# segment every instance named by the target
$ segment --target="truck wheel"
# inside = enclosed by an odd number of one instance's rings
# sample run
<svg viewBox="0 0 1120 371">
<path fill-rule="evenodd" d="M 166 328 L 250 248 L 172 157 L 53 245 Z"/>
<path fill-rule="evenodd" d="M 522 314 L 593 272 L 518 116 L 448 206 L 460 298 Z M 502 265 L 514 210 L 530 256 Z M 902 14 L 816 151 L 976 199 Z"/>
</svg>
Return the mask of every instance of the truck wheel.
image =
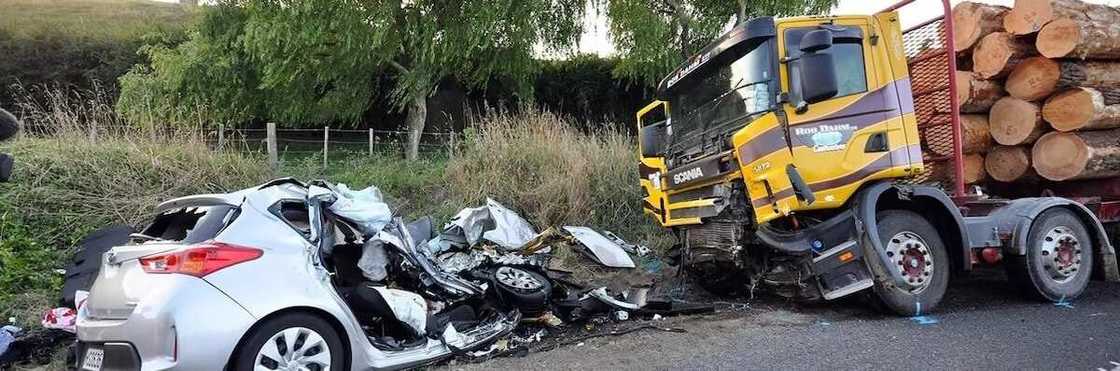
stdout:
<svg viewBox="0 0 1120 371">
<path fill-rule="evenodd" d="M 1083 223 L 1077 216 L 1067 209 L 1055 208 L 1042 213 L 1032 225 L 1028 235 L 1026 256 L 1009 257 L 1006 262 L 1006 268 L 1011 279 L 1026 295 L 1044 300 L 1059 301 L 1073 298 L 1079 296 L 1087 286 L 1090 278 L 1093 262 L 1091 240 Z"/>
<path fill-rule="evenodd" d="M 890 210 L 879 213 L 878 219 L 878 229 L 882 245 L 891 261 L 887 269 L 900 273 L 914 287 L 899 287 L 890 282 L 883 283 L 877 282 L 874 289 L 885 308 L 900 315 L 911 316 L 932 312 L 937 306 L 947 290 L 950 267 L 947 250 L 935 228 L 919 214 L 904 210 Z M 873 261 L 880 262 L 877 258 L 872 256 Z"/>
</svg>

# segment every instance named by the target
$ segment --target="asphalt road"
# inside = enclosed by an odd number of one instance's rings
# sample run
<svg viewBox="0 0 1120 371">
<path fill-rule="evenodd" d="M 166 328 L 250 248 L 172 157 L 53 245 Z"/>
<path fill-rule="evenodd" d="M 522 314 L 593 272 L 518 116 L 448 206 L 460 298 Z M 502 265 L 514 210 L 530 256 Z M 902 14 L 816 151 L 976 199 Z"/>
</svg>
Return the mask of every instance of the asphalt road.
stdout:
<svg viewBox="0 0 1120 371">
<path fill-rule="evenodd" d="M 942 307 L 922 321 L 881 315 L 855 301 L 807 307 L 772 299 L 752 300 L 749 309 L 727 310 L 712 315 L 652 321 L 655 325 L 685 329 L 685 333 L 643 331 L 616 337 L 602 337 L 544 352 L 535 352 L 521 358 L 502 358 L 475 365 L 447 365 L 451 369 L 557 369 L 566 370 L 611 369 L 673 370 L 682 369 L 806 369 L 811 370 L 862 369 L 935 369 L 1120 370 L 1120 283 L 1093 282 L 1085 294 L 1067 306 L 1036 302 L 1020 297 L 998 272 L 954 282 Z"/>
</svg>

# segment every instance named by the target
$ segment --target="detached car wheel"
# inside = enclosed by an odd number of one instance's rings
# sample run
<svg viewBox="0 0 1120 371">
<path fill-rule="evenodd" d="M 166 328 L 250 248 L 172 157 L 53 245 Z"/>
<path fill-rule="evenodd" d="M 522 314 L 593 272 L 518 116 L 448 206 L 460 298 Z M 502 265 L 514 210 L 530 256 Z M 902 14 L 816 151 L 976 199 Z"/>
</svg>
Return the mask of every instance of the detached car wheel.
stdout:
<svg viewBox="0 0 1120 371">
<path fill-rule="evenodd" d="M 881 213 L 878 218 L 879 237 L 890 261 L 886 269 L 900 274 L 910 284 L 901 286 L 890 283 L 876 283 L 874 290 L 886 309 L 899 315 L 912 316 L 931 312 L 936 308 L 947 290 L 950 267 L 947 251 L 936 229 L 918 213 L 902 210 L 889 210 Z"/>
<path fill-rule="evenodd" d="M 549 300 L 552 289 L 551 283 L 544 275 L 530 270 L 508 266 L 502 266 L 494 270 L 492 280 L 495 284 L 495 290 L 502 301 L 520 310 L 522 314 L 531 316 L 543 313 L 549 310 Z"/>
<path fill-rule="evenodd" d="M 321 318 L 303 313 L 290 313 L 273 318 L 264 323 L 253 331 L 248 339 L 237 352 L 233 369 L 238 371 L 261 370 L 297 370 L 320 371 L 344 371 L 345 356 L 344 349 L 339 336 L 332 326 Z"/>
<path fill-rule="evenodd" d="M 1007 271 L 1012 280 L 1027 296 L 1055 302 L 1074 298 L 1080 295 L 1088 285 L 1093 265 L 1092 242 L 1082 221 L 1072 212 L 1066 209 L 1056 208 L 1047 211 L 1040 215 L 1032 225 L 1028 237 L 1026 256 L 1009 257 L 1006 262 Z"/>
</svg>

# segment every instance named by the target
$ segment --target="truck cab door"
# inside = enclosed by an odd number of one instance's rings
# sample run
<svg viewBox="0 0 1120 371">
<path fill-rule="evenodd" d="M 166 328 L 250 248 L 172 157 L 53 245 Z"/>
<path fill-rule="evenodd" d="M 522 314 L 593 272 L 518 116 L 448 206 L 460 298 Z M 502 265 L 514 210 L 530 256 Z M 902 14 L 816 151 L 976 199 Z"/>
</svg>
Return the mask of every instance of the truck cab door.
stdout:
<svg viewBox="0 0 1120 371">
<path fill-rule="evenodd" d="M 644 192 L 643 205 L 643 211 L 655 217 L 663 225 L 669 221 L 666 209 L 666 197 L 662 187 L 663 178 L 667 171 L 663 155 L 668 135 L 672 129 L 668 114 L 668 103 L 663 101 L 654 101 L 639 111 L 637 117 L 639 140 L 639 166 L 640 184 Z"/>
<path fill-rule="evenodd" d="M 798 210 L 829 209 L 843 206 L 865 181 L 874 180 L 908 175 L 899 166 L 910 166 L 908 139 L 903 129 L 902 119 L 908 112 L 912 115 L 912 104 L 902 104 L 899 90 L 909 91 L 909 79 L 895 77 L 886 59 L 885 46 L 869 17 L 841 17 L 825 21 L 809 20 L 780 25 L 778 30 L 780 54 L 783 60 L 780 70 L 783 91 L 789 92 L 790 98 L 783 108 L 788 121 L 788 132 L 794 166 L 815 197 L 815 203 L 800 203 Z M 831 46 L 812 53 L 827 53 L 831 56 L 836 85 L 834 96 L 813 103 L 805 103 L 798 94 L 817 81 L 806 81 L 803 63 L 806 53 L 802 52 L 802 42 L 809 33 L 826 29 L 832 36 Z"/>
</svg>

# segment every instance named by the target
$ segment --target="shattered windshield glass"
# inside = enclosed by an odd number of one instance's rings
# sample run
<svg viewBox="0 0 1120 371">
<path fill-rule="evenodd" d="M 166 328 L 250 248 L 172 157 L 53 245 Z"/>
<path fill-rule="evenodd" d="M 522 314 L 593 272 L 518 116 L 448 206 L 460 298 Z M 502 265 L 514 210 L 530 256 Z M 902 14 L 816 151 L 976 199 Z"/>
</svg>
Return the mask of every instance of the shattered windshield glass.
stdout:
<svg viewBox="0 0 1120 371">
<path fill-rule="evenodd" d="M 732 51 L 728 58 L 722 58 L 725 62 L 717 68 L 698 73 L 683 81 L 669 92 L 669 97 L 672 125 L 670 145 L 675 148 L 712 128 L 719 128 L 752 115 L 770 110 L 774 104 L 770 85 L 774 79 L 772 74 L 774 59 L 771 52 L 771 42 L 767 40 Z M 714 64 L 722 63 L 716 60 Z"/>
</svg>

